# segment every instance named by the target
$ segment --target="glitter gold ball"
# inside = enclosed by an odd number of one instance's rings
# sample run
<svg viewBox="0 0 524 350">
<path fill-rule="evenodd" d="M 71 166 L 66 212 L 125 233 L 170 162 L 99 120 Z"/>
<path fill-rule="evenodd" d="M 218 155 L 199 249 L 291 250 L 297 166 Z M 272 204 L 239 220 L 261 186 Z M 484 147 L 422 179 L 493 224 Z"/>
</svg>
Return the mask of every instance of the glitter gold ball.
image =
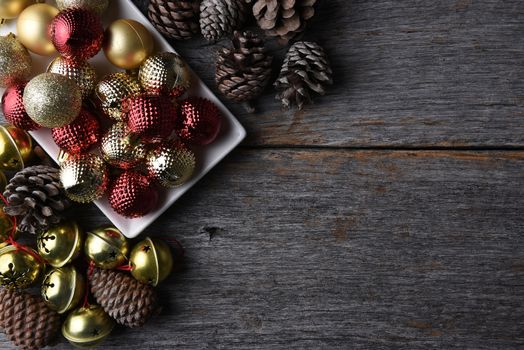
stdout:
<svg viewBox="0 0 524 350">
<path fill-rule="evenodd" d="M 17 20 L 17 28 L 18 38 L 27 49 L 39 55 L 48 56 L 56 52 L 55 48 L 48 35 L 48 28 L 55 16 L 59 13 L 58 9 L 48 4 L 42 3 L 29 6 L 22 12 Z"/>
<path fill-rule="evenodd" d="M 169 96 L 178 97 L 185 93 L 191 84 L 191 73 L 185 61 L 177 54 L 170 52 L 165 52 L 153 56 L 147 59 L 140 68 L 139 75 L 139 80 L 144 89 L 149 93 L 171 95 Z"/>
<path fill-rule="evenodd" d="M 146 155 L 146 145 L 140 141 L 138 137 L 127 128 L 126 124 L 122 122 L 118 122 L 113 125 L 103 137 L 101 143 L 101 152 L 105 161 L 114 166 L 124 169 L 129 169 L 134 167 L 144 160 Z"/>
<path fill-rule="evenodd" d="M 27 7 L 35 3 L 35 0 L 0 0 L 0 18 L 5 19 L 11 19 L 15 18 Z"/>
<path fill-rule="evenodd" d="M 150 177 L 158 182 L 165 187 L 176 187 L 182 185 L 190 179 L 195 169 L 195 157 L 192 151 L 188 149 L 181 143 L 177 142 L 176 144 L 172 143 L 161 144 L 149 152 L 147 158 L 147 166 Z"/>
<path fill-rule="evenodd" d="M 86 62 L 78 62 L 67 59 L 63 57 L 58 57 L 52 61 L 48 67 L 47 71 L 51 73 L 56 73 L 67 77 L 75 82 L 79 87 L 84 99 L 90 96 L 94 89 L 96 82 L 96 72 L 90 64 Z"/>
<path fill-rule="evenodd" d="M 43 73 L 32 79 L 25 87 L 23 100 L 27 114 L 39 125 L 49 128 L 61 127 L 70 123 L 77 117 L 80 111 L 82 103 L 82 96 L 81 91 L 77 84 L 72 80 L 62 75 L 54 73 Z"/>
<path fill-rule="evenodd" d="M 69 8 L 79 8 L 91 10 L 95 13 L 100 16 L 107 10 L 109 4 L 109 0 L 57 0 L 56 2 L 58 9 L 63 10 Z"/>
<path fill-rule="evenodd" d="M 96 86 L 95 92 L 102 109 L 107 116 L 115 120 L 120 121 L 122 120 L 122 100 L 127 97 L 139 95 L 142 91 L 140 85 L 136 79 L 127 74 L 122 72 L 106 75 Z"/>
<path fill-rule="evenodd" d="M 29 77 L 31 73 L 32 60 L 27 50 L 17 38 L 12 33 L 6 36 L 0 36 L 0 87 L 6 87 L 26 81 Z"/>
<path fill-rule="evenodd" d="M 104 193 L 107 187 L 109 179 L 108 172 L 106 165 L 102 158 L 94 154 L 85 154 L 70 156 L 60 165 L 60 180 L 64 187 L 66 194 L 71 200 L 82 203 L 86 203 L 91 202 L 101 197 Z"/>
</svg>

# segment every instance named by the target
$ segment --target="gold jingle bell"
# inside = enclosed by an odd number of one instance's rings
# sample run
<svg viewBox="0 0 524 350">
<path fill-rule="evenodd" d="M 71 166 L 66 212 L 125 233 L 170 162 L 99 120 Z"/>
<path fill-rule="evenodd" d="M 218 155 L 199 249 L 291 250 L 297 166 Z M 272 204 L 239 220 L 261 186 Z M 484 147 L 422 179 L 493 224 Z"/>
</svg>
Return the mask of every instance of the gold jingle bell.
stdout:
<svg viewBox="0 0 524 350">
<path fill-rule="evenodd" d="M 31 254 L 27 251 L 16 247 L 12 245 L 8 245 L 0 250 L 0 285 L 1 285 L 7 288 L 26 288 L 32 284 L 38 279 L 44 268 L 44 264 L 39 261 Z M 36 252 L 29 248 L 25 248 L 33 253 L 38 256 Z"/>
<path fill-rule="evenodd" d="M 52 267 L 61 267 L 69 263 L 77 257 L 81 250 L 83 241 L 83 234 L 77 223 L 73 221 L 66 221 L 40 234 L 37 238 L 37 246 L 38 252 Z"/>
<path fill-rule="evenodd" d="M 125 264 L 129 250 L 128 242 L 121 232 L 117 228 L 110 226 L 103 226 L 91 231 L 87 233 L 85 245 L 85 254 L 94 262 L 96 266 L 105 269 L 111 269 Z"/>
<path fill-rule="evenodd" d="M 66 267 L 52 269 L 45 277 L 41 289 L 41 293 L 44 300 L 49 307 L 61 314 L 72 309 L 78 305 L 84 295 L 86 286 L 84 277 L 72 266 L 64 266 Z"/>
<path fill-rule="evenodd" d="M 130 262 L 132 267 L 131 272 L 134 278 L 141 282 L 155 286 L 160 282 L 167 278 L 171 272 L 173 267 L 173 259 L 170 248 L 166 243 L 158 239 L 154 239 L 147 237 L 132 249 L 130 257 Z"/>
<path fill-rule="evenodd" d="M 0 125 L 0 170 L 14 171 L 18 171 L 24 168 L 26 164 L 32 155 L 32 139 L 26 131 L 12 126 L 6 126 Z"/>
<path fill-rule="evenodd" d="M 35 3 L 35 0 L 0 0 L 0 19 L 11 19 L 15 18 L 27 7 Z"/>
<path fill-rule="evenodd" d="M 82 307 L 71 312 L 67 317 L 62 327 L 62 334 L 70 343 L 76 347 L 82 348 L 93 347 L 102 342 L 111 332 L 115 325 L 115 321 L 98 305 L 90 305 L 86 307 Z"/>
</svg>

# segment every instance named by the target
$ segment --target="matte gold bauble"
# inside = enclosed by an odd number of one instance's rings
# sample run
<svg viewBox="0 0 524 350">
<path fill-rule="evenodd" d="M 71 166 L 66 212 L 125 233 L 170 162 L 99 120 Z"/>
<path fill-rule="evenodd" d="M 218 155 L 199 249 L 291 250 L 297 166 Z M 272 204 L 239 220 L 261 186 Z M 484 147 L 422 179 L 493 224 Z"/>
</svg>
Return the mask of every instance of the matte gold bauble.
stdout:
<svg viewBox="0 0 524 350">
<path fill-rule="evenodd" d="M 47 71 L 51 73 L 56 73 L 67 77 L 75 82 L 81 90 L 82 96 L 85 99 L 89 97 L 93 91 L 97 80 L 96 73 L 93 67 L 87 62 L 78 62 L 61 57 L 57 57 L 48 65 Z"/>
<path fill-rule="evenodd" d="M 27 49 L 39 55 L 47 56 L 57 52 L 48 35 L 48 28 L 50 23 L 59 12 L 57 8 L 48 4 L 43 3 L 32 5 L 26 8 L 22 12 L 17 20 L 17 37 Z"/>
<path fill-rule="evenodd" d="M 8 245 L 0 250 L 0 285 L 9 288 L 27 288 L 37 280 L 43 271 L 44 265 L 34 257 L 38 256 L 36 252 L 30 248 L 25 248 L 33 253 L 31 254 L 27 251 L 18 248 L 12 245 Z"/>
<path fill-rule="evenodd" d="M 132 268 L 131 273 L 135 279 L 141 282 L 155 286 L 160 282 L 167 278 L 171 272 L 173 267 L 173 259 L 170 248 L 166 243 L 158 239 L 154 239 L 147 237 L 133 248 L 130 255 L 130 261 Z"/>
<path fill-rule="evenodd" d="M 141 63 L 151 55 L 154 49 L 154 40 L 151 34 L 145 26 L 136 21 L 128 19 L 120 19 L 113 22 L 107 29 L 105 33 L 103 50 L 106 56 L 109 61 L 116 66 L 125 69 L 133 69 L 139 67 Z"/>
<path fill-rule="evenodd" d="M 107 10 L 109 4 L 109 0 L 58 0 L 56 1 L 58 9 L 63 10 L 69 8 L 77 8 L 88 9 L 100 16 Z"/>
<path fill-rule="evenodd" d="M 0 19 L 12 19 L 18 17 L 21 12 L 27 7 L 35 3 L 35 0 L 0 0 Z"/>
<path fill-rule="evenodd" d="M 110 226 L 103 226 L 91 231 L 87 233 L 84 251 L 89 259 L 93 261 L 97 267 L 105 269 L 111 269 L 125 264 L 129 250 L 128 242 L 121 232 L 121 231 L 114 227 Z"/>
<path fill-rule="evenodd" d="M 26 131 L 12 126 L 6 126 L 0 125 L 0 169 L 8 171 L 17 171 L 23 169 L 25 165 L 31 157 L 33 152 L 32 139 Z"/>
<path fill-rule="evenodd" d="M 44 300 L 49 307 L 61 314 L 76 307 L 84 295 L 86 286 L 84 277 L 72 266 L 66 266 L 64 267 L 52 269 L 45 277 L 41 289 L 41 294 Z"/>
<path fill-rule="evenodd" d="M 66 221 L 58 225 L 41 234 L 37 237 L 37 249 L 41 257 L 45 259 L 52 267 L 61 267 L 69 263 L 77 257 L 81 250 L 83 241 L 83 233 L 75 221 Z"/>
<path fill-rule="evenodd" d="M 73 311 L 68 315 L 62 327 L 62 334 L 70 343 L 76 347 L 83 348 L 94 347 L 103 341 L 111 332 L 115 325 L 115 321 L 98 305 L 88 305 L 90 306 L 80 308 Z"/>
<path fill-rule="evenodd" d="M 0 87 L 7 87 L 21 83 L 26 81 L 31 74 L 32 60 L 30 55 L 27 50 L 17 38 L 14 34 L 11 33 L 5 36 L 0 36 Z"/>
</svg>

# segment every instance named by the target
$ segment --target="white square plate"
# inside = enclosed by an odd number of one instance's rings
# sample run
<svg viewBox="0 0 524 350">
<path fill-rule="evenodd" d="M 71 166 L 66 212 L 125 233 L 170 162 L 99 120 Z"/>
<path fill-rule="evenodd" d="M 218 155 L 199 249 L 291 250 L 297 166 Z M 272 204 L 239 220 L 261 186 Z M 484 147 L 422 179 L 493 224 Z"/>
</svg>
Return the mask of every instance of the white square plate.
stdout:
<svg viewBox="0 0 524 350">
<path fill-rule="evenodd" d="M 165 211 L 179 198 L 208 172 L 243 140 L 246 134 L 245 130 L 232 114 L 197 76 L 193 73 L 193 83 L 189 96 L 199 96 L 207 98 L 217 105 L 223 114 L 222 129 L 215 142 L 196 151 L 197 161 L 197 168 L 192 178 L 182 186 L 174 189 L 166 189 L 161 192 L 159 205 L 156 210 L 141 218 L 133 219 L 128 219 L 116 213 L 110 206 L 105 196 L 101 199 L 94 202 L 113 224 L 122 231 L 124 235 L 130 238 L 136 237 Z M 137 20 L 147 27 L 154 37 L 157 52 L 169 51 L 176 52 L 164 38 L 160 35 L 149 21 L 130 0 L 111 0 L 109 9 L 103 18 L 104 27 L 106 27 L 113 21 L 121 18 Z M 48 154 L 56 161 L 59 151 L 51 136 L 51 131 L 47 129 L 41 129 L 30 133 L 33 137 Z M 95 68 L 99 78 L 109 73 L 121 70 L 107 62 L 102 52 L 89 61 Z M 33 76 L 43 72 L 54 57 L 43 57 L 32 54 L 33 62 Z M 10 20 L 0 28 L 0 32 L 3 36 L 10 32 L 16 33 L 16 20 Z M 48 3 L 54 4 L 54 0 Z"/>
</svg>

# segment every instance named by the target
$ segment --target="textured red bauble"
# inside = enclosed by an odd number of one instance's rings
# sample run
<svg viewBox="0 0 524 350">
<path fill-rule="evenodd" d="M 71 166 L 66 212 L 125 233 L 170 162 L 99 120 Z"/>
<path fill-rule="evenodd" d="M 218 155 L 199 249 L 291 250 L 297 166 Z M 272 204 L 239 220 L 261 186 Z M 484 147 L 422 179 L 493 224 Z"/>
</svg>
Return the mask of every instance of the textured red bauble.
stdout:
<svg viewBox="0 0 524 350">
<path fill-rule="evenodd" d="M 128 218 L 135 218 L 144 216 L 156 207 L 158 202 L 158 191 L 156 187 L 152 186 L 148 177 L 137 172 L 133 171 L 125 171 L 116 178 L 111 187 L 108 198 L 111 206 L 118 214 Z"/>
<path fill-rule="evenodd" d="M 63 10 L 54 18 L 49 27 L 49 34 L 56 49 L 61 55 L 67 58 L 83 61 L 95 56 L 100 50 L 102 46 L 104 32 L 100 18 L 87 9 L 75 8 Z"/>
<path fill-rule="evenodd" d="M 100 141 L 101 129 L 100 124 L 95 115 L 86 109 L 82 109 L 78 117 L 71 124 L 58 128 L 52 129 L 52 135 L 55 142 L 60 148 L 70 153 L 76 154 L 84 152 Z"/>
<path fill-rule="evenodd" d="M 177 111 L 174 104 L 170 98 L 160 95 L 141 94 L 141 95 L 129 97 L 123 101 L 123 110 L 130 130 L 137 134 L 147 142 L 161 142 L 170 136 L 173 132 L 177 118 Z"/>
<path fill-rule="evenodd" d="M 218 107 L 210 101 L 204 98 L 196 97 L 192 97 L 181 102 L 180 107 L 180 114 L 177 122 L 176 129 L 177 135 L 184 141 L 191 144 L 200 145 L 205 145 L 209 144 L 215 140 L 220 130 L 222 117 Z"/>
<path fill-rule="evenodd" d="M 34 122 L 28 115 L 23 104 L 23 94 L 25 86 L 25 83 L 8 87 L 5 91 L 2 97 L 2 110 L 5 118 L 8 122 L 17 127 L 29 131 L 39 129 L 41 126 Z"/>
</svg>

